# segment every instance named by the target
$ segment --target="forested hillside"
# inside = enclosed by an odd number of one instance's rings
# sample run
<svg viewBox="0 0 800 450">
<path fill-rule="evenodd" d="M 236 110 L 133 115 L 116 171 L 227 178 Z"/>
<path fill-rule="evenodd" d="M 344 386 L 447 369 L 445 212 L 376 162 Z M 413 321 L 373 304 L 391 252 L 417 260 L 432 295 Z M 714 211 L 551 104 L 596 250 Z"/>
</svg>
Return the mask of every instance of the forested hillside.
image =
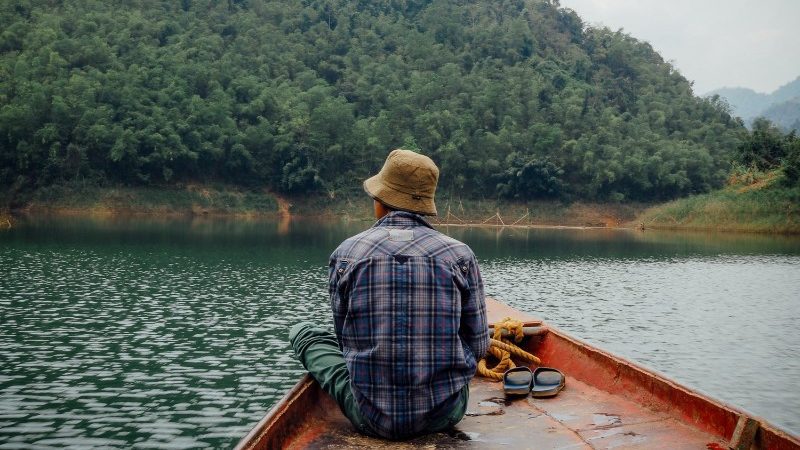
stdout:
<svg viewBox="0 0 800 450">
<path fill-rule="evenodd" d="M 160 0 L 3 0 L 0 7 L 0 185 L 9 192 L 24 192 L 54 184 L 78 182 L 102 185 L 162 185 L 218 182 L 291 194 L 330 195 L 357 188 L 366 176 L 378 170 L 390 149 L 402 146 L 428 154 L 442 167 L 440 194 L 471 197 L 532 199 L 653 200 L 706 191 L 722 184 L 744 129 L 716 100 L 693 97 L 689 83 L 648 45 L 622 33 L 586 27 L 574 12 L 558 7 L 557 1 L 376 0 Z"/>
</svg>

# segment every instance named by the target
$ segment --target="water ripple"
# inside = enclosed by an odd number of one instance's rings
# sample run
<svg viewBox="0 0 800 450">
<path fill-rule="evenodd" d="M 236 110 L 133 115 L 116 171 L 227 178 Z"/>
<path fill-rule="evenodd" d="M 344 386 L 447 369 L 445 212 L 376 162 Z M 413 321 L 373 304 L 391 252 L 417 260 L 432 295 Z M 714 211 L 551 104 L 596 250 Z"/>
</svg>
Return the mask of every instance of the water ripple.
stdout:
<svg viewBox="0 0 800 450">
<path fill-rule="evenodd" d="M 260 266 L 244 261 L 200 261 L 181 256 L 128 254 L 106 254 L 78 249 L 59 252 L 3 252 L 3 261 L 13 264 L 0 286 L 2 377 L 0 381 L 0 442 L 13 446 L 28 444 L 42 449 L 51 446 L 181 448 L 217 447 L 234 444 L 297 379 L 302 369 L 290 355 L 285 337 L 287 328 L 299 319 L 326 322 L 325 267 Z"/>
<path fill-rule="evenodd" d="M 286 230 L 279 225 L 238 223 L 140 224 L 123 221 L 110 225 L 81 222 L 22 226 L 0 237 L 0 448 L 222 448 L 234 445 L 303 373 L 285 341 L 288 327 L 301 319 L 330 324 L 326 285 L 327 254 L 345 237 L 361 227 L 314 223 Z M 472 246 L 480 258 L 488 293 L 543 318 L 573 334 L 642 363 L 793 430 L 800 430 L 800 396 L 795 385 L 800 376 L 800 346 L 795 329 L 800 317 L 800 246 L 797 240 L 569 231 L 498 231 L 455 229 L 452 233 Z"/>
</svg>

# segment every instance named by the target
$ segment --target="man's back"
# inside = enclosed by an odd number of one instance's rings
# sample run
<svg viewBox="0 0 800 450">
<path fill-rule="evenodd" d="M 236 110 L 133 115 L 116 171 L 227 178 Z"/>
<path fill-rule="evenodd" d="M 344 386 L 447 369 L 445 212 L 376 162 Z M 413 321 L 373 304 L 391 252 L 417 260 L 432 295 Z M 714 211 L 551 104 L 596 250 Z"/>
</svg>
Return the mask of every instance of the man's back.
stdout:
<svg viewBox="0 0 800 450">
<path fill-rule="evenodd" d="M 372 228 L 343 242 L 330 257 L 330 290 L 335 330 L 351 379 L 353 393 L 363 415 L 377 434 L 391 438 L 401 438 L 421 432 L 431 418 L 446 410 L 475 373 L 477 361 L 486 352 L 488 341 L 482 280 L 473 252 L 464 244 L 434 230 L 417 214 L 395 210 L 383 218 Z"/>
<path fill-rule="evenodd" d="M 429 157 L 407 150 L 397 149 L 390 152 L 380 172 L 364 181 L 364 190 L 372 198 L 375 215 L 379 220 L 372 228 L 343 242 L 331 256 L 329 286 L 335 334 L 309 322 L 300 322 L 290 329 L 289 340 L 298 359 L 337 403 L 350 422 L 362 433 L 393 439 L 401 439 L 419 434 L 444 431 L 459 422 L 466 412 L 470 380 L 474 375 L 478 359 L 484 356 L 489 344 L 482 280 L 474 254 L 465 244 L 435 231 L 421 216 L 438 214 L 434 199 L 440 170 Z"/>
</svg>

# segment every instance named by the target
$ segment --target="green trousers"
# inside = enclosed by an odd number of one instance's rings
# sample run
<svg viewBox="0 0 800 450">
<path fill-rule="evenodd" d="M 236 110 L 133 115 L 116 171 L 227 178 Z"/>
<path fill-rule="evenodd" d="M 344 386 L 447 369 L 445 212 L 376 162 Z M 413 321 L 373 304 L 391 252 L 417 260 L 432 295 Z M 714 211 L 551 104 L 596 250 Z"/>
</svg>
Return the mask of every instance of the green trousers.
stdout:
<svg viewBox="0 0 800 450">
<path fill-rule="evenodd" d="M 368 422 L 363 416 L 355 399 L 350 384 L 350 376 L 336 338 L 331 332 L 307 322 L 301 322 L 292 327 L 289 334 L 289 340 L 297 358 L 308 371 L 319 383 L 323 389 L 335 399 L 342 412 L 346 416 L 359 432 L 367 435 L 379 437 Z M 464 417 L 468 401 L 469 389 L 467 385 L 461 390 L 459 398 L 452 410 L 440 417 L 432 419 L 422 433 L 430 433 L 443 431 L 452 427 Z"/>
</svg>

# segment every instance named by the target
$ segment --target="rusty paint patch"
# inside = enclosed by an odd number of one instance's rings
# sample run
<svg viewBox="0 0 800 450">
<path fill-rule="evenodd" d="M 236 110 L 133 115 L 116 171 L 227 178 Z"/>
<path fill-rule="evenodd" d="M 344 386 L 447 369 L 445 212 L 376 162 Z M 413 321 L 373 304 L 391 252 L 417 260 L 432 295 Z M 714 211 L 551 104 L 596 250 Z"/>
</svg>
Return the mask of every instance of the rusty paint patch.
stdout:
<svg viewBox="0 0 800 450">
<path fill-rule="evenodd" d="M 621 425 L 622 421 L 619 415 L 609 413 L 602 412 L 598 413 L 593 413 L 593 421 L 595 428 L 600 429 L 606 429 L 615 427 Z"/>
<path fill-rule="evenodd" d="M 485 416 L 495 416 L 504 415 L 505 411 L 502 409 L 496 409 L 498 410 L 494 410 L 486 412 L 475 412 L 467 411 L 464 415 L 470 417 Z"/>
</svg>

